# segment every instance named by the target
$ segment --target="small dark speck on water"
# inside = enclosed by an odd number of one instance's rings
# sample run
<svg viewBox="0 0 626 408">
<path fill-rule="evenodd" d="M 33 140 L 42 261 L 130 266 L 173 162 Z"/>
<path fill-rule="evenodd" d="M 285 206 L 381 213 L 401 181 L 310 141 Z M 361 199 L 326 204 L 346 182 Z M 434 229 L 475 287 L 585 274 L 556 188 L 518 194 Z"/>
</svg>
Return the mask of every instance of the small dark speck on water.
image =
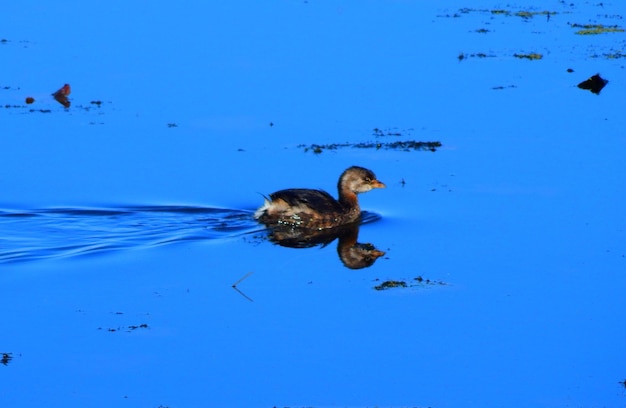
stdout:
<svg viewBox="0 0 626 408">
<path fill-rule="evenodd" d="M 178 124 L 174 123 L 167 123 L 167 127 L 170 128 L 178 127 Z"/>
</svg>

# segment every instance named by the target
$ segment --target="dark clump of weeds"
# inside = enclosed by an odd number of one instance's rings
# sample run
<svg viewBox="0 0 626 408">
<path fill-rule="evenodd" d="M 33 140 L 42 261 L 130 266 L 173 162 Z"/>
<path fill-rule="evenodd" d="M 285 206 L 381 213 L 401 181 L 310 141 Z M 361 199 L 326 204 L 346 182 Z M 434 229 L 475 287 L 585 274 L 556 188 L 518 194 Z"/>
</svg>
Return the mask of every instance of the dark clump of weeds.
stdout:
<svg viewBox="0 0 626 408">
<path fill-rule="evenodd" d="M 341 148 L 349 148 L 374 149 L 378 150 L 382 149 L 389 150 L 413 151 L 418 150 L 435 152 L 437 148 L 442 146 L 441 142 L 437 141 L 432 141 L 424 142 L 411 140 L 411 141 L 379 142 L 338 143 L 320 145 L 316 144 L 307 145 L 303 144 L 298 145 L 299 148 L 303 148 L 305 152 L 311 151 L 316 154 L 320 154 L 325 150 L 337 150 Z"/>
<path fill-rule="evenodd" d="M 626 57 L 626 53 L 625 55 L 621 50 L 614 50 L 616 51 L 608 52 L 609 53 L 595 54 L 589 56 L 592 58 L 605 58 L 610 60 L 621 59 Z"/>
<path fill-rule="evenodd" d="M 414 129 L 411 128 L 409 129 L 387 128 L 387 129 L 374 128 L 372 131 L 373 136 L 378 137 L 376 138 L 380 137 L 391 136 L 400 137 L 406 134 L 410 135 L 410 134 Z"/>
<path fill-rule="evenodd" d="M 517 88 L 517 86 L 513 85 L 509 85 L 507 86 L 495 86 L 491 88 L 494 90 L 502 90 L 514 88 Z"/>
<path fill-rule="evenodd" d="M 450 14 L 439 16 L 442 17 L 453 17 L 457 18 L 462 16 L 464 14 L 476 13 L 480 13 L 489 14 L 493 16 L 514 17 L 518 17 L 527 20 L 531 19 L 536 16 L 545 17 L 549 20 L 551 15 L 557 15 L 558 13 L 554 11 L 543 10 L 541 11 L 536 11 L 522 10 L 516 11 L 505 9 L 484 9 L 462 8 L 458 12 L 451 15 Z"/>
<path fill-rule="evenodd" d="M 385 281 L 378 285 L 374 286 L 375 291 L 376 290 L 385 290 L 393 288 L 401 287 L 405 288 L 409 285 L 404 281 L 388 280 L 389 281 Z"/>
<path fill-rule="evenodd" d="M 448 284 L 442 281 L 426 279 L 420 276 L 419 276 L 410 281 L 400 280 L 388 280 L 381 283 L 372 288 L 378 291 L 391 289 L 396 288 L 409 288 L 413 287 L 436 286 L 444 286 Z M 380 281 L 377 278 L 376 281 Z"/>
<path fill-rule="evenodd" d="M 1 353 L 0 354 L 0 363 L 5 366 L 9 364 L 9 363 L 13 358 L 13 354 L 9 352 L 3 352 Z"/>
<path fill-rule="evenodd" d="M 437 141 L 417 141 L 413 140 L 397 141 L 390 142 L 383 142 L 379 141 L 373 142 L 368 142 L 317 144 L 301 144 L 297 146 L 307 152 L 311 151 L 315 154 L 319 154 L 326 150 L 337 150 L 341 148 L 348 148 L 396 150 L 408 151 L 421 150 L 434 152 L 438 148 L 442 146 L 441 142 Z M 376 127 L 372 131 L 372 135 L 377 139 L 385 137 L 396 137 L 409 136 L 414 129 L 410 128 L 409 129 L 389 128 L 383 129 Z"/>
<path fill-rule="evenodd" d="M 573 28 L 576 28 L 580 29 L 576 31 L 575 34 L 580 35 L 597 35 L 606 33 L 625 32 L 625 30 L 617 25 L 609 26 L 605 26 L 601 24 L 580 24 L 574 23 L 569 25 Z"/>
<path fill-rule="evenodd" d="M 459 61 L 462 61 L 466 59 L 473 58 L 493 58 L 497 56 L 484 53 L 475 53 L 469 54 L 463 53 L 461 52 L 457 57 Z"/>
<path fill-rule="evenodd" d="M 132 325 L 125 327 L 110 328 L 106 329 L 106 331 L 111 332 L 119 332 L 123 331 L 130 332 L 140 329 L 148 329 L 149 325 L 144 323 L 143 324 L 137 325 Z M 102 330 L 101 326 L 100 328 L 99 326 L 98 330 Z"/>
</svg>

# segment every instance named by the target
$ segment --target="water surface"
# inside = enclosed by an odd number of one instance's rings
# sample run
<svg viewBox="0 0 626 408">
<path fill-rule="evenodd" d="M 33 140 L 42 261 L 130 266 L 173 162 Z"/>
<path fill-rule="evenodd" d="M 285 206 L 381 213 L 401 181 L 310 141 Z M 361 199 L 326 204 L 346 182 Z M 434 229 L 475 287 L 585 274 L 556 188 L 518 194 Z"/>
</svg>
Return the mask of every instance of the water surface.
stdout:
<svg viewBox="0 0 626 408">
<path fill-rule="evenodd" d="M 0 152 L 0 305 L 4 311 L 0 345 L 0 393 L 6 407 L 83 406 L 175 407 L 192 406 L 518 407 L 623 406 L 626 398 L 623 312 L 626 262 L 624 198 L 625 119 L 621 108 L 624 32 L 580 36 L 578 25 L 622 26 L 623 6 L 619 3 L 500 4 L 485 1 L 428 5 L 411 1 L 347 1 L 329 4 L 310 1 L 191 3 L 183 5 L 18 3 L 3 5 L 0 52 L 4 61 L 0 97 L 2 148 Z M 351 269 L 342 261 L 339 240 L 303 249 L 276 245 L 251 216 L 266 194 L 285 188 L 322 188 L 333 193 L 339 173 L 353 164 L 371 168 L 388 188 L 362 195 L 360 204 L 372 217 L 358 229 L 358 242 L 386 253 L 366 268 Z M 609 82 L 597 96 L 576 86 L 597 72 Z M 410 142 L 442 142 L 436 151 L 375 148 Z M 50 94 L 71 83 L 70 108 L 58 103 Z M 408 284 L 380 291 L 374 288 L 389 280 Z M 342 148 L 304 151 L 302 145 L 336 145 Z M 538 53 L 542 59 L 518 58 Z"/>
</svg>

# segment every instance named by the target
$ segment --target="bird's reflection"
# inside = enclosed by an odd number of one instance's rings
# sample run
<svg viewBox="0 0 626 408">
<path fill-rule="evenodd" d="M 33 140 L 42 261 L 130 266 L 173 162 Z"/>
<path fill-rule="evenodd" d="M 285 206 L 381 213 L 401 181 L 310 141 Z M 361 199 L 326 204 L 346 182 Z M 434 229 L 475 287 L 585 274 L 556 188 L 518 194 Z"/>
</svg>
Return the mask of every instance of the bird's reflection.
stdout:
<svg viewBox="0 0 626 408">
<path fill-rule="evenodd" d="M 62 104 L 65 108 L 69 108 L 71 105 L 71 103 L 68 97 L 68 96 L 71 92 L 71 89 L 69 84 L 65 84 L 65 85 L 55 92 L 52 95 L 56 101 Z"/>
<path fill-rule="evenodd" d="M 270 229 L 269 239 L 273 242 L 285 247 L 296 248 L 307 248 L 317 246 L 326 246 L 338 238 L 337 251 L 340 259 L 347 268 L 354 269 L 359 269 L 368 267 L 374 264 L 377 259 L 385 254 L 385 252 L 378 250 L 371 244 L 358 242 L 359 227 L 360 227 L 358 220 L 357 222 L 330 229 L 318 230 L 313 230 L 289 227 L 274 227 Z"/>
</svg>

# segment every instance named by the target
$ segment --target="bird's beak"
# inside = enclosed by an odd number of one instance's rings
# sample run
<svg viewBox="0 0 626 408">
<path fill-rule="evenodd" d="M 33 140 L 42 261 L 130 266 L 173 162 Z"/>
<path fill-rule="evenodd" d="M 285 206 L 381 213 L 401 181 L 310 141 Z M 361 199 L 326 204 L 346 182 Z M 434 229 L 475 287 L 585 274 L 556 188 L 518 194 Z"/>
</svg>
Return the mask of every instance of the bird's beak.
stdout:
<svg viewBox="0 0 626 408">
<path fill-rule="evenodd" d="M 386 188 L 386 185 L 383 183 L 377 180 L 373 180 L 371 183 L 372 188 Z"/>
</svg>

